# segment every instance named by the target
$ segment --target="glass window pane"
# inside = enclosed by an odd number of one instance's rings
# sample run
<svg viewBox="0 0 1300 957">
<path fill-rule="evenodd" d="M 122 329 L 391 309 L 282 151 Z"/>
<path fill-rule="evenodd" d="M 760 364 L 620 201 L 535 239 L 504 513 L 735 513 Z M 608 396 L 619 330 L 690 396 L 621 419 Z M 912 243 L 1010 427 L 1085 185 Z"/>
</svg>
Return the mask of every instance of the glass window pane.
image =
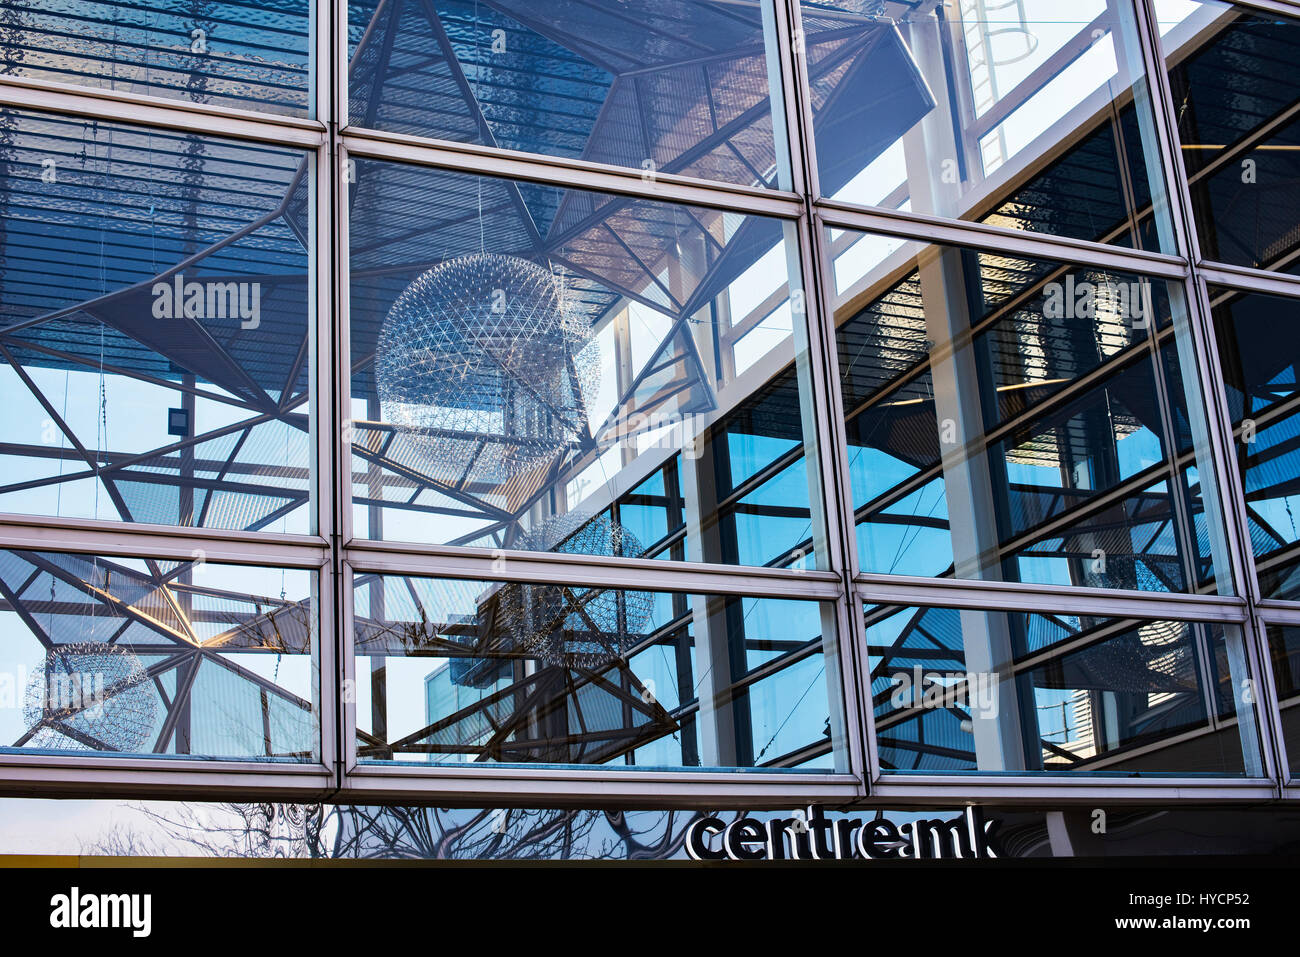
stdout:
<svg viewBox="0 0 1300 957">
<path fill-rule="evenodd" d="M 378 161 L 358 161 L 351 216 L 353 523 L 359 538 L 733 564 L 826 567 L 818 470 L 805 464 L 816 452 L 803 307 L 794 228 L 779 220 L 514 182 Z"/>
<path fill-rule="evenodd" d="M 1247 293 L 1211 286 L 1209 291 L 1229 410 L 1236 439 L 1237 458 L 1245 491 L 1246 516 L 1262 594 L 1267 598 L 1300 600 L 1300 534 L 1295 516 L 1300 507 L 1296 484 L 1300 469 L 1297 441 L 1300 420 L 1295 416 L 1300 394 L 1300 300 L 1254 293 Z"/>
<path fill-rule="evenodd" d="M 1300 120 L 1296 112 L 1300 83 L 1295 66 L 1300 53 L 1300 19 L 1212 0 L 1161 0 L 1156 4 L 1177 112 L 1177 128 L 1189 183 L 1202 254 L 1209 259 L 1296 274 L 1300 237 L 1295 226 L 1300 212 L 1295 183 L 1300 174 Z"/>
<path fill-rule="evenodd" d="M 866 617 L 877 745 L 886 774 L 967 772 L 1120 775 L 1263 775 L 1258 734 L 1241 632 L 1237 627 L 1173 621 L 1128 620 L 1047 612 L 991 612 L 867 606 Z"/>
<path fill-rule="evenodd" d="M 316 573 L 309 571 L 146 558 L 129 558 L 8 550 L 0 552 L 1 669 L 6 677 L 20 676 L 9 692 L 18 696 L 17 706 L 0 708 L 0 738 L 6 751 L 95 752 L 282 762 L 318 762 L 320 751 Z"/>
<path fill-rule="evenodd" d="M 860 564 L 863 572 L 1174 592 L 1231 590 L 1218 501 L 1208 457 L 1208 428 L 1196 390 L 1182 285 L 1136 275 L 982 250 L 914 244 L 889 251 L 877 248 L 873 237 L 833 232 L 839 292 L 835 313 Z"/>
<path fill-rule="evenodd" d="M 202 3 L 159 2 L 152 0 L 46 0 L 5 0 L 0 3 L 0 74 L 98 87 L 121 92 L 163 96 L 226 107 L 290 115 L 309 114 L 309 71 L 311 44 L 310 0 L 206 0 Z"/>
<path fill-rule="evenodd" d="M 833 606 L 827 603 L 509 582 L 462 581 L 359 574 L 354 576 L 357 745 L 361 761 L 420 763 L 525 763 L 686 768 L 807 768 L 843 771 L 845 759 Z"/>
<path fill-rule="evenodd" d="M 489 0 L 350 0 L 349 10 L 350 122 L 357 126 L 636 168 L 648 175 L 673 173 L 744 185 L 791 188 L 788 161 L 779 125 L 774 136 L 771 90 L 779 91 L 769 0 L 742 4 L 672 0 Z"/>
<path fill-rule="evenodd" d="M 997 226 L 1166 252 L 1175 248 L 1132 5 L 1128 2 L 1027 0 L 993 3 L 976 0 L 920 6 L 904 2 L 863 3 L 859 0 L 803 0 L 801 6 L 821 194 L 842 201 L 990 223 Z"/>
<path fill-rule="evenodd" d="M 1269 648 L 1276 687 L 1276 693 L 1281 715 L 1283 741 L 1288 752 L 1292 780 L 1297 777 L 1296 767 L 1300 759 L 1300 710 L 1296 709 L 1300 701 L 1300 628 L 1289 625 L 1269 625 L 1267 631 Z"/>
<path fill-rule="evenodd" d="M 194 527 L 307 533 L 313 530 L 310 381 L 313 325 L 309 308 L 307 236 L 312 235 L 308 156 L 297 150 L 6 110 L 0 116 L 0 399 L 7 411 L 0 426 L 0 512 L 75 518 L 92 518 Z"/>
</svg>

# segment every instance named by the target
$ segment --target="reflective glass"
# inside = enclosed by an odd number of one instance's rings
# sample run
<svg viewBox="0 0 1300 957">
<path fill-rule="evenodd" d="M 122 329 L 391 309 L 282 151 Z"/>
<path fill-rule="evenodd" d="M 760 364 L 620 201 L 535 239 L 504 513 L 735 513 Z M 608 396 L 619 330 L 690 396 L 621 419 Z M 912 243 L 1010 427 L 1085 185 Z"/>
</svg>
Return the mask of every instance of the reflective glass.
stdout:
<svg viewBox="0 0 1300 957">
<path fill-rule="evenodd" d="M 1300 398 L 1300 300 L 1210 286 L 1212 313 L 1245 496 L 1246 516 L 1262 594 L 1267 598 L 1300 600 L 1300 534 L 1295 513 L 1300 510 L 1300 493 L 1295 485 L 1300 477 L 1300 419 L 1295 415 Z"/>
<path fill-rule="evenodd" d="M 31 113 L 0 111 L 0 403 L 0 512 L 213 528 L 306 533 L 313 530 L 311 430 L 312 328 L 309 306 L 310 169 L 308 155 L 290 149 Z"/>
<path fill-rule="evenodd" d="M 1269 625 L 1267 634 L 1278 704 L 1281 714 L 1283 742 L 1287 750 L 1292 780 L 1298 778 L 1297 770 L 1300 766 L 1300 710 L 1296 710 L 1300 702 L 1300 627 L 1289 625 Z"/>
<path fill-rule="evenodd" d="M 1165 187 L 1132 6 L 1129 2 L 1036 0 L 926 4 L 880 0 L 803 0 L 801 8 L 821 195 L 842 201 L 978 221 L 1009 228 L 1167 252 L 1175 251 Z"/>
<path fill-rule="evenodd" d="M 886 773 L 949 773 L 954 772 L 1141 775 L 1263 775 L 1258 732 L 1241 632 L 1237 627 L 1172 621 L 1129 620 L 1048 612 L 991 612 L 867 606 L 866 618 L 876 736 L 882 768 Z"/>
<path fill-rule="evenodd" d="M 793 226 L 776 220 L 374 161 L 357 161 L 351 214 L 352 480 L 354 533 L 372 539 L 753 565 L 826 566 L 816 461 L 804 312 Z"/>
<path fill-rule="evenodd" d="M 0 4 L 0 74 L 98 87 L 120 92 L 155 95 L 260 112 L 297 115 L 309 114 L 309 70 L 311 43 L 310 0 L 76 0 L 3 0 Z"/>
<path fill-rule="evenodd" d="M 1220 506 L 1208 457 L 1208 428 L 1197 393 L 1182 286 L 1143 276 L 982 250 L 902 243 L 853 232 L 831 233 L 838 296 L 835 316 L 860 567 L 867 572 L 1172 592 L 1230 590 Z"/>
<path fill-rule="evenodd" d="M 1300 19 L 1212 0 L 1159 0 L 1156 4 L 1176 109 L 1182 156 L 1189 182 L 1202 254 L 1207 258 L 1238 265 L 1295 273 L 1300 245 L 1300 204 L 1294 184 L 1300 175 L 1300 120 L 1296 105 L 1300 98 L 1300 78 L 1295 67 L 1300 53 Z"/>
<path fill-rule="evenodd" d="M 308 571 L 215 564 L 197 558 L 187 561 L 0 550 L 0 699 L 0 736 L 4 750 L 112 753 L 306 763 L 320 758 L 316 575 Z"/>
<path fill-rule="evenodd" d="M 350 122 L 357 126 L 636 168 L 649 178 L 662 171 L 745 185 L 791 188 L 786 148 L 774 130 L 770 90 L 780 91 L 769 1 L 739 3 L 697 0 L 351 0 L 348 5 Z"/>
<path fill-rule="evenodd" d="M 361 761 L 453 763 L 530 763 L 683 768 L 793 768 L 843 770 L 845 758 L 833 607 L 827 603 L 514 582 L 457 581 L 386 575 L 355 575 L 354 588 L 357 749 Z"/>
</svg>

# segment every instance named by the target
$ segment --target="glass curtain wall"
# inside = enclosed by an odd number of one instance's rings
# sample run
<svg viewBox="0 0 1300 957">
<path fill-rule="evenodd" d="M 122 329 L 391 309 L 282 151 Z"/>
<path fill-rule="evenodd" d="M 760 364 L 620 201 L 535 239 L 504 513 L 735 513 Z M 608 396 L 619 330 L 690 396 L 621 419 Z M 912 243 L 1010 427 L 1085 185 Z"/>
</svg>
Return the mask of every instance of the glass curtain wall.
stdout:
<svg viewBox="0 0 1300 957">
<path fill-rule="evenodd" d="M 328 787 L 488 795 L 501 772 L 529 792 L 607 793 L 612 780 L 648 801 L 712 797 L 796 800 L 930 793 L 953 776 L 993 795 L 1039 780 L 1121 792 L 1132 779 L 1224 797 L 1289 777 L 1300 684 L 1300 542 L 1294 426 L 1300 363 L 1300 229 L 1297 225 L 1300 3 L 1148 0 L 312 0 L 0 3 L 0 663 L 1 765 L 103 761 L 109 768 L 216 762 L 252 791 L 278 766 Z"/>
</svg>

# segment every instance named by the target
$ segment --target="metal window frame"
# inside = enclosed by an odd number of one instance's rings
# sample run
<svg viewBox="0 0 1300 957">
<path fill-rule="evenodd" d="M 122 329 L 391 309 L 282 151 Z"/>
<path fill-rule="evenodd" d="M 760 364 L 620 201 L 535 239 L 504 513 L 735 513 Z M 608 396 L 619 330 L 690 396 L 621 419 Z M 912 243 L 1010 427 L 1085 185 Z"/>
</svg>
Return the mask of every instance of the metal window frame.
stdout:
<svg viewBox="0 0 1300 957">
<path fill-rule="evenodd" d="M 1154 0 L 1133 0 L 1147 90 L 1155 116 L 1157 138 L 1177 247 L 1176 254 L 1152 253 L 1068 238 L 1033 235 L 980 223 L 844 202 L 811 195 L 812 217 L 822 238 L 826 228 L 850 229 L 888 235 L 918 243 L 974 246 L 1163 277 L 1184 286 L 1198 366 L 1198 391 L 1214 428 L 1209 449 L 1221 493 L 1228 506 L 1229 558 L 1236 590 L 1233 596 L 1171 595 L 1002 583 L 955 581 L 862 573 L 856 560 L 856 537 L 847 539 L 857 598 L 894 605 L 966 608 L 993 611 L 1049 607 L 1090 613 L 1222 622 L 1242 627 L 1251 672 L 1257 686 L 1265 778 L 1243 780 L 1159 777 L 1124 780 L 1038 775 L 884 775 L 879 768 L 873 715 L 868 708 L 865 717 L 872 803 L 926 804 L 947 798 L 1019 803 L 1105 800 L 1141 803 L 1194 797 L 1204 801 L 1270 799 L 1284 796 L 1283 782 L 1290 782 L 1263 623 L 1269 621 L 1269 605 L 1259 608 L 1258 588 L 1243 512 L 1244 496 L 1232 454 L 1223 389 L 1204 290 L 1204 278 L 1282 294 L 1300 295 L 1300 280 L 1267 272 L 1202 262 L 1174 125 L 1168 75 L 1155 21 Z M 1246 0 L 1264 11 L 1300 16 L 1300 3 L 1277 0 Z M 821 282 L 823 301 L 834 302 L 833 262 L 823 252 Z M 802 144 L 805 161 L 816 171 L 816 144 L 808 132 Z M 806 131 L 811 130 L 811 110 L 806 84 L 800 83 Z M 801 35 L 798 0 L 789 0 L 797 35 Z M 862 622 L 862 601 L 857 601 L 853 618 Z"/>
<path fill-rule="evenodd" d="M 1124 0 L 1134 5 L 1178 245 L 1177 254 L 1161 254 L 825 199 L 820 195 L 799 0 L 764 0 L 775 26 L 781 88 L 770 90 L 790 153 L 792 189 L 786 193 L 662 173 L 648 180 L 635 170 L 348 126 L 346 0 L 312 0 L 311 117 L 290 117 L 47 81 L 0 75 L 0 106 L 305 149 L 313 156 L 312 306 L 316 324 L 313 370 L 317 534 L 302 537 L 0 514 L 0 547 L 188 558 L 198 542 L 211 561 L 316 569 L 319 575 L 322 763 L 300 767 L 191 759 L 79 758 L 33 754 L 0 755 L 0 793 L 245 797 L 512 806 L 769 807 L 811 802 L 917 806 L 983 801 L 1011 804 L 1229 802 L 1300 798 L 1284 749 L 1264 629 L 1268 623 L 1300 624 L 1300 605 L 1260 599 L 1206 293 L 1206 283 L 1300 297 L 1300 278 L 1201 260 L 1152 0 Z M 354 540 L 350 505 L 347 163 L 356 158 L 380 159 L 780 218 L 796 228 L 817 414 L 817 443 L 829 554 L 829 570 L 815 572 L 509 552 L 507 576 L 493 570 L 495 554 L 484 550 Z M 1235 595 L 1173 595 L 866 575 L 858 563 L 833 317 L 834 287 L 826 231 L 830 227 L 882 233 L 924 243 L 952 243 L 1160 276 L 1185 285 L 1200 364 L 1197 380 L 1215 430 L 1212 454 L 1231 519 L 1228 530 Z M 847 733 L 847 773 L 475 766 L 389 767 L 355 763 L 355 706 L 346 693 L 353 680 L 351 575 L 355 571 L 539 581 L 560 577 L 589 584 L 693 592 L 814 598 L 835 603 Z M 1008 611 L 1043 606 L 1106 615 L 1221 622 L 1243 627 L 1258 684 L 1268 779 L 1112 779 L 974 774 L 904 778 L 880 773 L 869 693 L 863 601 Z M 1258 10 L 1300 17 L 1300 0 L 1238 0 Z"/>
</svg>

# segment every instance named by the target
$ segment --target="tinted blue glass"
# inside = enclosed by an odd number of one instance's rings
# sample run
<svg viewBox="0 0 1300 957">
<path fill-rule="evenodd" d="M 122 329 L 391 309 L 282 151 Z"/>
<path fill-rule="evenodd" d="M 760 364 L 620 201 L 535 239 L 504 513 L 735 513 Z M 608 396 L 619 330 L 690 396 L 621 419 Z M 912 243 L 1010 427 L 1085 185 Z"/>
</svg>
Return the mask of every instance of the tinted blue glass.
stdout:
<svg viewBox="0 0 1300 957">
<path fill-rule="evenodd" d="M 1300 81 L 1290 66 L 1300 55 L 1300 19 L 1212 0 L 1170 6 L 1161 24 L 1172 92 L 1179 107 L 1177 116 L 1182 158 L 1189 182 L 1202 254 L 1208 258 L 1239 265 L 1295 273 L 1296 224 L 1300 211 L 1294 184 L 1300 173 L 1300 126 L 1291 110 L 1300 94 Z"/>
<path fill-rule="evenodd" d="M 1266 597 L 1293 600 L 1300 599 L 1300 537 L 1295 516 L 1300 509 L 1300 496 L 1295 495 L 1295 482 L 1300 473 L 1300 456 L 1296 456 L 1300 430 L 1294 409 L 1300 390 L 1296 373 L 1300 365 L 1300 300 L 1210 287 L 1220 362 L 1237 444 L 1237 458 L 1246 492 L 1246 514 L 1261 587 Z"/>
<path fill-rule="evenodd" d="M 811 364 L 798 361 L 804 346 L 803 313 L 789 307 L 799 293 L 794 226 L 776 219 L 361 159 L 351 188 L 352 522 L 357 535 L 373 539 L 710 563 L 817 567 L 827 564 L 818 470 L 806 465 L 816 439 L 808 422 Z"/>
<path fill-rule="evenodd" d="M 121 92 L 148 94 L 271 113 L 306 115 L 309 111 L 310 0 L 205 0 L 201 4 L 180 0 L 44 0 L 37 4 L 6 0 L 0 4 L 0 73 L 107 88 Z"/>
<path fill-rule="evenodd" d="M 840 696 L 829 684 L 837 675 L 832 607 L 818 602 L 505 582 L 433 580 L 413 577 L 360 575 L 355 578 L 357 751 L 364 762 L 586 764 L 688 768 L 844 768 Z"/>
<path fill-rule="evenodd" d="M 807 69 L 812 89 L 813 127 L 821 193 L 836 200 L 984 222 L 1014 229 L 1171 252 L 1175 249 L 1132 3 L 1083 0 L 1065 6 L 1058 0 L 950 4 L 929 8 L 903 2 L 864 3 L 859 0 L 804 0 L 800 3 Z"/>
<path fill-rule="evenodd" d="M 1282 719 L 1283 737 L 1292 761 L 1300 754 L 1300 713 L 1296 707 L 1300 700 L 1300 627 L 1275 625 L 1268 628 L 1268 642 Z"/>
<path fill-rule="evenodd" d="M 679 483 L 676 458 L 664 468 L 618 501 L 618 521 L 640 541 L 647 550 L 664 539 L 671 532 L 682 528 L 682 515 L 683 503 L 677 490 Z"/>
<path fill-rule="evenodd" d="M 350 119 L 354 125 L 634 168 L 650 173 L 674 173 L 749 185 L 789 187 L 787 163 L 775 144 L 769 88 L 769 44 L 761 5 L 702 3 L 690 0 L 496 0 L 353 0 L 349 3 Z"/>
<path fill-rule="evenodd" d="M 8 412 L 0 423 L 0 511 L 197 527 L 306 533 L 313 530 L 310 390 L 313 343 L 308 291 L 309 156 L 296 150 L 7 110 L 0 114 L 0 397 Z"/>
<path fill-rule="evenodd" d="M 971 771 L 1008 773 L 1160 775 L 1262 774 L 1253 696 L 1242 692 L 1250 686 L 1240 629 L 1172 621 L 1130 621 L 1042 612 L 1012 614 L 936 608 L 867 607 L 866 612 L 876 735 L 882 766 L 889 773 L 945 773 Z"/>
<path fill-rule="evenodd" d="M 1205 413 L 1188 399 L 1181 358 L 1189 343 L 1180 286 L 1137 276 L 983 251 L 914 245 L 879 262 L 862 259 L 855 249 L 873 238 L 838 235 L 837 338 L 846 417 L 860 564 L 865 572 L 1176 592 L 1230 587 L 1216 579 L 1215 549 L 1223 547 L 1218 505 L 1201 492 L 1208 442 Z"/>
<path fill-rule="evenodd" d="M 320 760 L 316 575 L 302 570 L 224 565 L 203 561 L 129 557 L 0 550 L 0 593 L 2 597 L 0 663 L 19 705 L 0 709 L 0 748 L 6 750 L 139 755 L 297 763 Z"/>
</svg>

